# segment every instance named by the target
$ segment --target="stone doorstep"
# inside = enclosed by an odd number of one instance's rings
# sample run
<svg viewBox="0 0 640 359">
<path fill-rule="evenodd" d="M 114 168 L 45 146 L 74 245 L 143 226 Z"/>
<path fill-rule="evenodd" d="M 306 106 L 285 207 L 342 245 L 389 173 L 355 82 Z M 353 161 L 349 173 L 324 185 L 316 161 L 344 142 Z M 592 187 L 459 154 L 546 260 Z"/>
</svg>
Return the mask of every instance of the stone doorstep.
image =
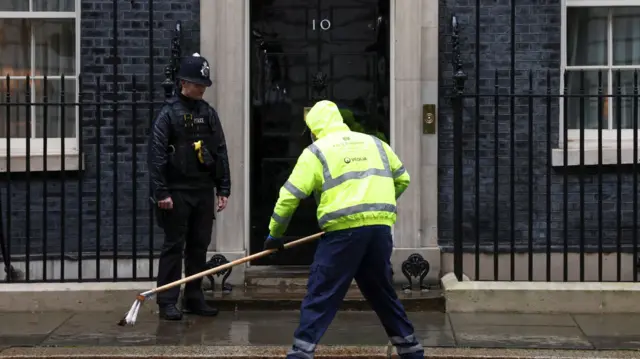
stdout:
<svg viewBox="0 0 640 359">
<path fill-rule="evenodd" d="M 547 282 L 537 281 L 533 282 L 525 281 L 473 281 L 463 274 L 463 281 L 458 281 L 454 273 L 446 273 L 441 280 L 446 308 L 449 313 L 462 312 L 526 313 L 551 314 L 557 313 L 576 314 L 635 313 L 640 313 L 640 283 L 624 282 Z"/>
<path fill-rule="evenodd" d="M 267 288 L 272 287 L 286 289 L 290 288 L 295 290 L 305 288 L 306 290 L 310 271 L 308 266 L 270 266 L 264 267 L 250 267 L 245 270 L 245 286 L 251 288 Z M 351 288 L 358 288 L 354 279 L 351 284 Z M 206 279 L 206 285 L 210 285 Z"/>
<path fill-rule="evenodd" d="M 218 291 L 212 293 L 207 291 L 207 299 L 211 304 L 223 310 L 298 310 L 307 291 L 303 288 L 296 289 L 289 287 L 282 291 L 275 288 L 264 288 L 233 292 L 225 295 Z M 406 311 L 432 311 L 445 312 L 444 299 L 440 290 L 435 290 L 427 292 L 416 291 L 407 293 L 401 291 L 397 293 Z M 341 306 L 341 310 L 370 311 L 371 307 L 356 287 L 349 290 Z"/>
<path fill-rule="evenodd" d="M 245 269 L 244 276 L 244 283 L 246 287 L 255 287 L 259 288 L 266 287 L 289 288 L 295 289 L 306 288 L 308 281 L 310 270 L 309 266 L 254 266 Z M 435 289 L 440 287 L 440 281 L 431 279 L 427 277 L 423 282 L 431 288 Z M 349 288 L 356 289 L 359 287 L 354 279 Z M 204 286 L 211 286 L 207 278 L 203 283 Z M 220 277 L 215 277 L 216 284 L 220 284 Z M 413 278 L 415 287 L 418 286 L 416 278 Z M 396 283 L 396 285 L 405 284 L 406 280 L 401 283 Z"/>
<path fill-rule="evenodd" d="M 146 359 L 155 358 L 178 359 L 204 359 L 243 358 L 248 359 L 257 358 L 268 359 L 283 358 L 290 347 L 276 346 L 244 346 L 240 347 L 222 346 L 147 346 L 143 347 L 77 347 L 73 348 L 55 347 L 33 347 L 0 349 L 0 358 L 13 359 L 70 358 L 92 359 L 96 358 L 107 359 Z M 559 350 L 515 349 L 478 349 L 456 348 L 426 348 L 425 358 L 436 359 L 597 359 L 629 359 L 639 357 L 636 351 Z M 391 345 L 383 346 L 327 346 L 319 345 L 316 352 L 315 358 L 399 358 Z"/>
<path fill-rule="evenodd" d="M 252 267 L 245 269 L 245 286 L 250 287 L 272 287 L 287 288 L 292 287 L 293 289 L 306 287 L 309 275 L 309 266 L 294 266 L 288 267 L 270 266 Z"/>
<path fill-rule="evenodd" d="M 55 311 L 122 311 L 127 312 L 138 294 L 156 287 L 154 282 L 117 282 L 115 283 L 44 283 L 22 284 L 0 284 L 0 312 L 36 311 L 40 312 Z M 231 293 L 223 294 L 219 288 L 212 292 L 208 291 L 204 292 L 211 304 L 223 310 L 298 310 L 306 292 L 306 288 L 251 288 L 233 287 Z M 444 302 L 441 291 L 435 290 L 424 292 L 416 290 L 408 293 L 398 291 L 398 295 L 407 311 L 445 311 Z M 343 310 L 371 310 L 357 288 L 349 290 L 341 308 Z M 156 310 L 155 301 L 152 299 L 143 306 L 144 310 Z"/>
</svg>

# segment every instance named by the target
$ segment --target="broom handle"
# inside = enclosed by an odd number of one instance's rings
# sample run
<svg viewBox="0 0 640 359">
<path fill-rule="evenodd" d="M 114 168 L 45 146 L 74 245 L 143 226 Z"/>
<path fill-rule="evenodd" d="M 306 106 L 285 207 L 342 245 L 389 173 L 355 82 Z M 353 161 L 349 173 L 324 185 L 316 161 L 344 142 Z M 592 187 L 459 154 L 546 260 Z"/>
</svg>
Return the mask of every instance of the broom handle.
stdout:
<svg viewBox="0 0 640 359">
<path fill-rule="evenodd" d="M 264 257 L 278 250 L 276 249 L 270 249 L 241 258 L 225 264 L 181 279 L 153 289 L 144 294 L 153 294 L 164 291 L 202 277 L 220 272 L 240 264 Z M 324 231 L 316 234 L 299 239 L 285 244 L 284 247 L 286 249 L 314 240 L 324 234 Z"/>
</svg>

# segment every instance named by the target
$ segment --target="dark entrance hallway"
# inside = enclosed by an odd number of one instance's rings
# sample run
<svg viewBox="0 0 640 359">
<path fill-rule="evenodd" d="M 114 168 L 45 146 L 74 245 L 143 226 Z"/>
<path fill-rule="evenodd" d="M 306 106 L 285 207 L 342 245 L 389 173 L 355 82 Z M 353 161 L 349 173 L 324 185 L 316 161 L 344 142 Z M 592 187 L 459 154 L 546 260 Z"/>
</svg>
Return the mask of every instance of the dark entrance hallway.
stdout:
<svg viewBox="0 0 640 359">
<path fill-rule="evenodd" d="M 251 237 L 250 252 L 255 253 L 262 250 L 263 242 L 268 232 L 268 225 L 280 188 L 284 184 L 303 149 L 311 143 L 310 135 L 304 123 L 304 110 L 323 98 L 337 103 L 347 124 L 352 130 L 375 135 L 388 142 L 389 134 L 389 44 L 390 0 L 251 0 L 250 18 L 251 34 L 251 62 L 250 179 L 251 183 L 250 204 Z M 302 201 L 289 226 L 286 239 L 290 240 L 318 232 L 315 200 L 311 197 Z M 252 265 L 305 265 L 311 263 L 315 249 L 315 243 L 294 248 L 271 258 L 254 261 Z"/>
</svg>

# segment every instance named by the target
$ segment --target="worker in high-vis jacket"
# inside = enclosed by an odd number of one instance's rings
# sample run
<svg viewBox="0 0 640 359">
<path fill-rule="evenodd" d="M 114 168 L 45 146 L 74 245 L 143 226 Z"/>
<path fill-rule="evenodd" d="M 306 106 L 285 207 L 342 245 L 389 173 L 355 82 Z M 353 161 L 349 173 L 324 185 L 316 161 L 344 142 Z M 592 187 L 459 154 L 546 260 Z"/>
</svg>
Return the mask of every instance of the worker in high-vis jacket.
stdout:
<svg viewBox="0 0 640 359">
<path fill-rule="evenodd" d="M 377 314 L 388 336 L 401 358 L 424 358 L 424 350 L 414 333 L 414 329 L 391 283 L 392 271 L 390 260 L 393 247 L 391 229 L 396 220 L 396 201 L 409 185 L 410 177 L 398 157 L 388 145 L 376 137 L 352 131 L 345 124 L 336 103 L 320 100 L 307 114 L 306 123 L 315 141 L 303 151 L 289 178 L 282 187 L 269 226 L 269 235 L 265 242 L 265 249 L 284 249 L 282 237 L 300 201 L 313 194 L 318 204 L 317 214 L 319 226 L 325 233 L 319 240 L 308 282 L 308 292 L 301 305 L 300 324 L 294 334 L 294 343 L 286 358 L 313 358 L 315 349 L 337 312 L 354 278 L 360 290 Z"/>
</svg>

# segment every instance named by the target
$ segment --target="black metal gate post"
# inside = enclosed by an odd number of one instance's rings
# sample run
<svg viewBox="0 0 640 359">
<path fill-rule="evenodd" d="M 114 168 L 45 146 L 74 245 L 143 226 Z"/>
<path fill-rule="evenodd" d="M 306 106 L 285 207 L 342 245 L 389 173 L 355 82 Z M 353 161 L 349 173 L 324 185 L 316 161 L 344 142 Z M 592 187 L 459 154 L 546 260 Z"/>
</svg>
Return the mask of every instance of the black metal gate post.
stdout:
<svg viewBox="0 0 640 359">
<path fill-rule="evenodd" d="M 19 275 L 18 273 L 11 264 L 10 259 L 9 253 L 7 249 L 8 244 L 6 238 L 4 231 L 4 221 L 0 213 L 0 249 L 4 266 L 4 270 L 6 275 L 6 281 L 11 282 L 15 281 L 19 279 Z M 1 201 L 0 203 L 0 209 L 1 207 Z"/>
<path fill-rule="evenodd" d="M 169 62 L 165 68 L 165 81 L 161 84 L 165 92 L 165 98 L 169 98 L 180 91 L 179 81 L 177 81 L 176 76 L 179 68 L 181 57 L 182 27 L 182 23 L 179 19 L 175 24 L 174 33 L 171 43 L 171 57 Z"/>
<path fill-rule="evenodd" d="M 465 83 L 467 76 L 462 69 L 462 66 L 459 43 L 459 25 L 455 14 L 452 18 L 452 43 L 453 73 L 454 89 L 452 98 L 453 118 L 453 139 L 454 143 L 453 156 L 454 205 L 453 226 L 454 256 L 454 272 L 458 280 L 462 282 L 463 266 L 463 228 L 462 224 L 463 218 L 463 139 L 463 96 Z"/>
</svg>

